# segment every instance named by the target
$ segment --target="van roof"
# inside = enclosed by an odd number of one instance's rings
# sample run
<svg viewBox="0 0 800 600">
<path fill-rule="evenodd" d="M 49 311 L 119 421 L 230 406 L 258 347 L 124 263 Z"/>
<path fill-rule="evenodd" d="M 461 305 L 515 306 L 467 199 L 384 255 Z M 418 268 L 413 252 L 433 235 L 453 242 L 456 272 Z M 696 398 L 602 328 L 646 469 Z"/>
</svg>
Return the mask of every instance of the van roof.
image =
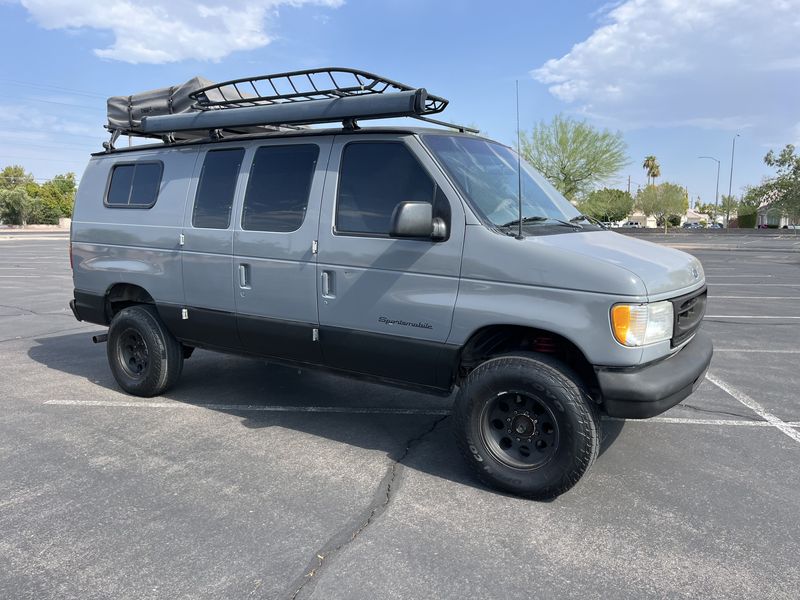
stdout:
<svg viewBox="0 0 800 600">
<path fill-rule="evenodd" d="M 190 147 L 191 146 L 265 139 L 278 139 L 302 137 L 318 137 L 336 135 L 361 135 L 380 134 L 437 135 L 460 136 L 482 139 L 489 139 L 482 136 L 470 133 L 465 133 L 449 129 L 425 127 L 380 126 L 355 129 L 343 127 L 333 128 L 309 128 L 234 135 L 217 138 L 199 138 L 177 141 L 166 144 L 159 142 L 118 148 L 92 153 L 92 157 L 100 157 L 123 153 L 127 154 L 146 150 Z"/>
</svg>

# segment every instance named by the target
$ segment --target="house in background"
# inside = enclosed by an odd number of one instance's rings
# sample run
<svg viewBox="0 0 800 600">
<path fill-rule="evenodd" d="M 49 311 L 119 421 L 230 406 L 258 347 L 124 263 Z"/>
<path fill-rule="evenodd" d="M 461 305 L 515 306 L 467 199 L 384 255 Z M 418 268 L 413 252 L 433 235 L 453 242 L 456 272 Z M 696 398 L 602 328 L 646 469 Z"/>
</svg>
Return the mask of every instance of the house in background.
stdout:
<svg viewBox="0 0 800 600">
<path fill-rule="evenodd" d="M 695 223 L 709 225 L 712 221 L 712 220 L 709 214 L 696 211 L 696 210 L 689 208 L 686 212 L 681 218 L 681 225 L 688 223 L 692 224 Z"/>
<path fill-rule="evenodd" d="M 645 216 L 642 212 L 636 211 L 629 215 L 628 219 L 623 224 L 634 224 L 641 228 L 655 228 L 657 224 L 656 218 L 652 216 Z"/>
<path fill-rule="evenodd" d="M 773 201 L 768 202 L 764 202 L 757 208 L 757 217 L 756 226 L 759 227 L 763 225 L 780 228 L 791 224 L 788 216 L 780 209 L 773 206 Z"/>
</svg>

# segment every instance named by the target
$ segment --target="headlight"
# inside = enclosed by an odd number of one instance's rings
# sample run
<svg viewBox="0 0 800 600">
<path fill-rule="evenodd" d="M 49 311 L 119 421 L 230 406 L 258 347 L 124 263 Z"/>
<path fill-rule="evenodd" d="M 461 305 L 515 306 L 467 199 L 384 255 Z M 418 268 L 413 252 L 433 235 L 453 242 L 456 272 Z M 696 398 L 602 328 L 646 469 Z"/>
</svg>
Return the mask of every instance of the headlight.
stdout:
<svg viewBox="0 0 800 600">
<path fill-rule="evenodd" d="M 618 304 L 613 306 L 611 310 L 611 320 L 612 330 L 617 341 L 626 346 L 635 347 L 671 339 L 673 332 L 673 307 L 671 302 L 664 301 L 647 304 Z"/>
</svg>

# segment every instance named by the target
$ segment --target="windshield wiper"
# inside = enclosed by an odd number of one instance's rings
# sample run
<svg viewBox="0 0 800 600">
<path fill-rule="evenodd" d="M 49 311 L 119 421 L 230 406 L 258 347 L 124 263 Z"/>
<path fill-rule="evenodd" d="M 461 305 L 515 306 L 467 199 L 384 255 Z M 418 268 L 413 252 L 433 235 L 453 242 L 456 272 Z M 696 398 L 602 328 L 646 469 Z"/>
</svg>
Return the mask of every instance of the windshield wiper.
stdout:
<svg viewBox="0 0 800 600">
<path fill-rule="evenodd" d="M 570 227 L 576 229 L 583 229 L 579 224 L 562 220 L 556 218 L 538 215 L 534 215 L 523 217 L 522 222 L 523 224 L 533 222 L 541 222 L 552 221 L 561 225 Z M 520 224 L 520 220 L 517 219 L 501 225 L 501 227 L 510 227 Z"/>
<path fill-rule="evenodd" d="M 547 221 L 550 218 L 548 217 L 537 215 L 532 216 L 527 216 L 522 218 L 521 221 L 522 223 Z M 520 224 L 520 219 L 516 219 L 511 221 L 500 226 L 501 227 L 509 227 Z"/>
</svg>

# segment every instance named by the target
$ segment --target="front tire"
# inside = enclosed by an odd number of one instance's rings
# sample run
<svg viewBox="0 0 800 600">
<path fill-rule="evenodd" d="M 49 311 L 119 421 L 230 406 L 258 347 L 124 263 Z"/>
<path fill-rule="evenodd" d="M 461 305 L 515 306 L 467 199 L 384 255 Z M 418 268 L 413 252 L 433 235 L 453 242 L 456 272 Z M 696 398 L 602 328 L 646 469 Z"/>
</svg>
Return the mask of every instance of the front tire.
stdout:
<svg viewBox="0 0 800 600">
<path fill-rule="evenodd" d="M 128 393 L 144 397 L 150 397 L 162 394 L 176 382 L 181 372 L 183 364 L 183 352 L 180 344 L 167 329 L 158 316 L 155 308 L 147 305 L 138 305 L 125 308 L 115 315 L 109 328 L 107 347 L 107 356 L 112 373 L 118 384 Z"/>
<path fill-rule="evenodd" d="M 600 426 L 599 417 L 578 376 L 565 365 L 546 356 L 520 353 L 488 360 L 473 370 L 460 389 L 454 406 L 454 420 L 458 445 L 469 466 L 481 481 L 492 487 L 521 496 L 537 499 L 551 499 L 572 488 L 589 468 L 598 455 L 600 442 Z"/>
</svg>

